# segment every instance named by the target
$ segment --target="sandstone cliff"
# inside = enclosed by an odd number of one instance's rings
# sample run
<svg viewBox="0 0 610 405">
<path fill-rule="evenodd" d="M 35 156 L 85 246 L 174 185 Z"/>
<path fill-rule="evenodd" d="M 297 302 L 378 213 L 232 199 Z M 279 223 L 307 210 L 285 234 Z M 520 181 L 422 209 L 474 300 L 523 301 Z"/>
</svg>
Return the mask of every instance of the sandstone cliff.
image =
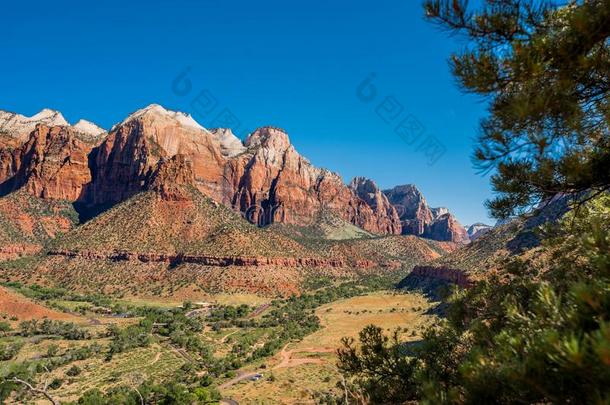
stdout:
<svg viewBox="0 0 610 405">
<path fill-rule="evenodd" d="M 434 240 L 467 243 L 469 240 L 467 231 L 447 209 L 443 207 L 435 208 L 430 208 L 422 193 L 413 185 L 400 185 L 384 192 L 390 202 L 396 209 L 400 218 L 402 226 L 402 233 L 426 237 Z"/>
<path fill-rule="evenodd" d="M 311 163 L 297 152 L 284 131 L 277 128 L 265 127 L 259 129 L 249 136 L 245 143 L 249 151 L 239 159 L 238 167 L 243 167 L 243 175 L 240 179 L 232 204 L 243 212 L 247 213 L 253 222 L 265 224 L 275 222 L 304 225 L 314 222 L 322 209 L 334 212 L 341 218 L 370 232 L 381 234 L 389 234 L 400 233 L 400 226 L 398 218 L 389 206 L 374 208 L 343 183 L 338 175 L 327 170 L 314 167 Z"/>
<path fill-rule="evenodd" d="M 391 234 L 401 234 L 402 227 L 400 219 L 395 207 L 390 203 L 388 199 L 372 180 L 362 177 L 356 177 L 351 181 L 350 186 L 351 190 L 369 206 L 373 211 L 377 222 L 376 226 L 382 233 Z"/>
<path fill-rule="evenodd" d="M 449 241 L 463 243 L 469 243 L 469 238 L 468 233 L 452 214 L 448 213 L 435 219 L 427 228 L 424 236 L 434 240 L 445 241 Z"/>
<path fill-rule="evenodd" d="M 0 110 L 0 134 L 4 134 L 7 138 L 11 138 L 22 142 L 27 140 L 32 131 L 34 131 L 37 125 L 42 124 L 48 126 L 68 126 L 68 123 L 60 112 L 49 109 L 43 109 L 38 113 L 30 117 L 23 116 L 23 115 L 6 111 Z"/>
<path fill-rule="evenodd" d="M 71 127 L 50 127 L 40 124 L 30 135 L 29 140 L 17 148 L 11 151 L 6 150 L 0 154 L 0 191 L 3 195 L 21 188 L 37 197 L 52 199 L 74 201 L 79 199 L 85 185 L 91 181 L 91 177 L 88 162 L 88 155 L 93 146 L 78 139 Z"/>
</svg>

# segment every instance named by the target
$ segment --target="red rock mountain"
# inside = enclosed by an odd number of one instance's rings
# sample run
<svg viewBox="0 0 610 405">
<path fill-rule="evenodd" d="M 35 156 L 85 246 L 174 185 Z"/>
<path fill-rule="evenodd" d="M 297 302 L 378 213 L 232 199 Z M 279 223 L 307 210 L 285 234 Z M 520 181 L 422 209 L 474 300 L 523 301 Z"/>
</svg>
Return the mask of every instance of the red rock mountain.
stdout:
<svg viewBox="0 0 610 405">
<path fill-rule="evenodd" d="M 390 202 L 396 209 L 400 218 L 402 226 L 402 233 L 420 236 L 424 234 L 427 226 L 433 221 L 434 216 L 423 195 L 414 185 L 403 185 L 397 186 L 390 190 L 385 190 L 384 193 Z"/>
<path fill-rule="evenodd" d="M 430 208 L 427 203 L 422 193 L 413 185 L 401 185 L 389 190 L 385 190 L 384 193 L 390 202 L 396 209 L 399 215 L 402 226 L 402 233 L 425 237 L 436 240 L 466 243 L 470 240 L 467 231 L 447 209 L 443 207 L 437 208 Z"/>
<path fill-rule="evenodd" d="M 28 141 L 13 150 L 4 149 L 0 154 L 0 193 L 5 194 L 22 188 L 32 195 L 43 198 L 61 200 L 75 201 L 79 199 L 85 185 L 91 181 L 91 176 L 88 161 L 88 156 L 94 145 L 80 140 L 72 128 L 65 126 L 48 127 L 41 123 L 31 134 Z"/>
<path fill-rule="evenodd" d="M 389 201 L 388 199 L 372 180 L 362 177 L 356 177 L 351 181 L 349 186 L 354 193 L 365 202 L 374 211 L 377 222 L 376 226 L 385 233 L 390 234 L 401 234 L 402 228 L 400 219 L 396 209 Z"/>
<path fill-rule="evenodd" d="M 219 144 L 213 140 L 211 135 L 194 121 L 191 117 L 181 113 L 167 111 L 157 104 L 138 111 L 112 129 L 104 142 L 92 152 L 91 170 L 93 175 L 92 182 L 88 187 L 84 202 L 89 205 L 112 205 L 124 200 L 141 191 L 160 161 L 181 154 L 192 163 L 195 186 L 210 197 L 223 201 L 223 189 L 224 181 L 223 170 L 225 159 L 220 152 Z"/>
<path fill-rule="evenodd" d="M 314 223 L 321 212 L 327 211 L 350 223 L 374 234 L 409 234 L 449 241 L 465 241 L 463 229 L 451 214 L 442 215 L 442 209 L 431 209 L 415 186 L 400 186 L 382 193 L 373 181 L 358 177 L 347 186 L 338 174 L 314 166 L 296 151 L 284 130 L 272 127 L 258 128 L 243 143 L 228 129 L 206 130 L 187 114 L 169 111 L 158 105 L 151 105 L 132 114 L 108 133 L 91 123 L 83 120 L 71 127 L 57 111 L 45 110 L 31 118 L 0 111 L 0 196 L 21 188 L 36 197 L 76 202 L 94 212 L 121 202 L 140 192 L 154 187 L 169 197 L 179 198 L 179 192 L 159 178 L 170 175 L 197 188 L 200 192 L 216 201 L 243 213 L 250 222 L 264 225 L 276 222 L 299 225 Z"/>
<path fill-rule="evenodd" d="M 263 225 L 275 222 L 303 224 L 314 220 L 321 209 L 330 209 L 346 220 L 373 233 L 400 233 L 400 225 L 397 216 L 389 216 L 381 210 L 375 210 L 343 183 L 339 176 L 324 169 L 316 168 L 298 153 L 283 130 L 269 127 L 260 128 L 248 137 L 244 145 L 228 130 L 209 131 L 201 127 L 188 115 L 168 111 L 157 105 L 153 105 L 137 112 L 111 130 L 107 138 L 92 154 L 92 181 L 88 188 L 84 202 L 90 205 L 113 205 L 142 190 L 159 161 L 180 154 L 191 163 L 194 176 L 194 185 L 204 194 L 247 215 L 249 221 Z"/>
<path fill-rule="evenodd" d="M 44 109 L 29 118 L 20 114 L 0 110 L 0 134 L 4 134 L 8 138 L 20 141 L 26 141 L 29 137 L 30 133 L 35 129 L 38 124 L 43 124 L 50 127 L 53 126 L 68 126 L 68 123 L 60 112 L 49 109 Z"/>
<path fill-rule="evenodd" d="M 462 226 L 452 214 L 446 213 L 435 219 L 428 227 L 424 236 L 434 240 L 445 241 L 449 241 L 461 243 L 468 243 L 470 240 L 466 229 Z"/>
<path fill-rule="evenodd" d="M 344 184 L 339 175 L 324 169 L 316 168 L 296 151 L 285 132 L 279 128 L 264 127 L 251 134 L 246 141 L 247 152 L 239 156 L 234 163 L 237 173 L 243 172 L 232 202 L 240 211 L 248 213 L 255 222 L 262 223 L 280 222 L 301 225 L 313 222 L 321 210 L 332 210 L 343 219 L 368 231 L 380 234 L 400 234 L 400 224 L 397 216 L 391 217 L 381 209 L 377 210 Z"/>
</svg>

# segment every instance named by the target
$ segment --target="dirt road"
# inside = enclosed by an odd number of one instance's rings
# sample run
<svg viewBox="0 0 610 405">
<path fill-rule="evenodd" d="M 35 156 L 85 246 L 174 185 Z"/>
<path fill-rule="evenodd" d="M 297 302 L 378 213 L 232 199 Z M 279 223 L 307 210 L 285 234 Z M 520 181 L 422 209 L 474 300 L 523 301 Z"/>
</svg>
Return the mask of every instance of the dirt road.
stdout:
<svg viewBox="0 0 610 405">
<path fill-rule="evenodd" d="M 294 358 L 293 355 L 300 353 L 331 353 L 335 351 L 335 348 L 323 347 L 312 347 L 289 350 L 286 350 L 287 346 L 286 344 L 280 353 L 280 363 L 273 368 L 273 369 L 294 367 L 305 364 L 320 364 L 324 363 L 324 360 L 319 358 L 311 358 L 307 357 L 303 358 Z"/>
<path fill-rule="evenodd" d="M 256 376 L 254 375 L 260 374 L 257 372 L 239 372 L 237 376 L 234 378 L 226 382 L 219 386 L 220 389 L 225 389 L 239 382 L 250 378 Z"/>
</svg>

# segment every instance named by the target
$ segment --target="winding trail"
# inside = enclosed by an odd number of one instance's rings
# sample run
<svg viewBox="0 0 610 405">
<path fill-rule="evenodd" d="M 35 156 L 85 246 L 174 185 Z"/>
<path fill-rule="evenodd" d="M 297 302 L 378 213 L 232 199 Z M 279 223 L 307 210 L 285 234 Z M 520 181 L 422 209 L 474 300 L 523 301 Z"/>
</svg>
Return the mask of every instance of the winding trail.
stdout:
<svg viewBox="0 0 610 405">
<path fill-rule="evenodd" d="M 273 367 L 273 369 L 286 368 L 294 367 L 305 364 L 321 364 L 325 362 L 325 359 L 315 358 L 293 358 L 293 355 L 297 353 L 331 353 L 335 351 L 335 348 L 325 347 L 315 347 L 301 348 L 290 350 L 286 350 L 287 346 L 286 344 L 280 353 L 280 363 Z"/>
<path fill-rule="evenodd" d="M 236 330 L 226 335 L 221 339 L 220 343 L 225 343 L 228 338 L 229 337 L 240 331 L 239 329 Z"/>
</svg>

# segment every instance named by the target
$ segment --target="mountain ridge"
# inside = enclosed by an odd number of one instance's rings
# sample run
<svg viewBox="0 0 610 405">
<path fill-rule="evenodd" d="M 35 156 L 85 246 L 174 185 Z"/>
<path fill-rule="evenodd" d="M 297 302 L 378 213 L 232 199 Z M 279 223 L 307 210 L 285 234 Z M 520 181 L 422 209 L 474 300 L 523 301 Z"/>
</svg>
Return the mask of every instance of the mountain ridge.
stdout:
<svg viewBox="0 0 610 405">
<path fill-rule="evenodd" d="M 46 198 L 63 198 L 75 202 L 93 212 L 99 212 L 142 191 L 148 178 L 154 171 L 159 161 L 181 154 L 191 161 L 193 168 L 193 183 L 200 191 L 221 203 L 245 214 L 250 221 L 259 225 L 266 225 L 276 222 L 300 225 L 312 222 L 320 210 L 333 210 L 340 218 L 373 234 L 408 234 L 458 242 L 466 242 L 461 233 L 453 229 L 445 229 L 435 232 L 403 231 L 404 225 L 411 223 L 400 220 L 395 204 L 369 179 L 359 176 L 346 185 L 339 175 L 323 168 L 316 167 L 296 151 L 285 130 L 275 127 L 262 127 L 251 133 L 243 142 L 228 129 L 218 128 L 208 131 L 186 113 L 168 110 L 155 103 L 134 112 L 107 132 L 94 124 L 83 120 L 71 127 L 58 111 L 48 110 L 27 119 L 54 119 L 68 129 L 63 130 L 87 146 L 78 146 L 78 152 L 86 157 L 86 168 L 74 176 L 83 183 L 69 186 L 72 191 L 43 194 L 34 190 L 34 194 Z M 8 146 L 0 144 L 0 189 L 11 189 L 10 184 L 24 185 L 30 181 L 24 173 L 36 172 L 35 168 L 27 167 L 9 150 L 23 148 L 29 141 L 25 140 L 19 145 Z M 67 144 L 56 148 L 57 160 L 71 156 L 74 151 Z M 426 207 L 430 219 L 423 222 L 432 223 L 435 210 Z M 30 142 L 35 135 L 41 123 L 37 123 L 29 138 Z M 457 227 L 453 217 L 446 225 Z M 42 180 L 39 188 L 48 189 Z M 43 152 L 39 159 L 46 160 Z"/>
</svg>

